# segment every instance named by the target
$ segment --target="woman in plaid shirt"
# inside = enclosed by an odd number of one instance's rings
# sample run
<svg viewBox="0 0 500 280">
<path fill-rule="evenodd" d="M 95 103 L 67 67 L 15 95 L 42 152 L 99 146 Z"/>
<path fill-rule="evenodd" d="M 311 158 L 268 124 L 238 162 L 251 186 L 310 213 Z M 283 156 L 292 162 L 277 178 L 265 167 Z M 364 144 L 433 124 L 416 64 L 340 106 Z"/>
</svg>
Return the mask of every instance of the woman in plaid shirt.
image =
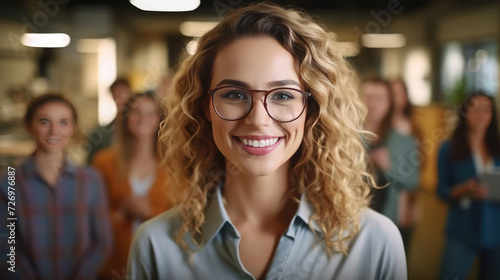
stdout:
<svg viewBox="0 0 500 280">
<path fill-rule="evenodd" d="M 1 180 L 0 197 L 0 220 L 4 223 L 10 218 L 15 217 L 15 227 L 0 226 L 0 279 L 95 279 L 101 265 L 109 253 L 112 240 L 109 221 L 107 201 L 100 176 L 94 169 L 80 167 L 69 161 L 66 154 L 66 147 L 77 124 L 77 116 L 73 105 L 61 95 L 47 94 L 34 99 L 28 107 L 24 120 L 27 130 L 36 142 L 36 150 L 23 164 L 15 169 L 14 201 L 10 192 L 7 176 Z M 9 205 L 15 209 L 12 216 L 7 210 Z M 13 242 L 7 238 L 14 235 Z M 12 258 L 12 250 L 16 254 Z M 16 204 L 8 203 L 13 200 Z"/>
</svg>

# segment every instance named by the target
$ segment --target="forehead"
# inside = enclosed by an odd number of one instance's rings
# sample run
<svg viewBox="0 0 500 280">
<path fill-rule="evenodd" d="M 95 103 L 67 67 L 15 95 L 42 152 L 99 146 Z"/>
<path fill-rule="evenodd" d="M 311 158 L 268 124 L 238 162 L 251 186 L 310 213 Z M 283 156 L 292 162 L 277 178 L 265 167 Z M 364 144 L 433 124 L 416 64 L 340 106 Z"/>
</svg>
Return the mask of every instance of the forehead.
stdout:
<svg viewBox="0 0 500 280">
<path fill-rule="evenodd" d="M 367 82 L 362 85 L 362 93 L 366 95 L 366 94 L 373 95 L 378 95 L 376 96 L 383 95 L 388 95 L 388 90 L 386 86 L 384 84 L 375 82 Z"/>
<path fill-rule="evenodd" d="M 39 117 L 43 116 L 60 117 L 68 117 L 72 118 L 73 114 L 71 108 L 62 102 L 49 102 L 47 103 L 42 105 L 38 107 L 35 111 L 34 115 Z"/>
<path fill-rule="evenodd" d="M 158 109 L 158 105 L 150 98 L 149 97 L 141 96 L 132 101 L 132 102 L 130 105 L 130 109 L 133 110 L 152 110 L 152 109 L 156 110 Z"/>
<path fill-rule="evenodd" d="M 297 61 L 290 52 L 289 52 L 274 39 L 269 37 L 244 37 L 232 42 L 220 50 L 216 55 L 213 66 L 212 86 L 214 86 L 223 79 L 230 79 L 243 81 L 255 87 L 262 87 L 264 83 L 276 80 L 280 80 L 291 79 L 300 82 L 299 77 L 299 65 Z"/>
<path fill-rule="evenodd" d="M 469 102 L 469 106 L 490 106 L 492 105 L 490 99 L 484 96 L 478 96 L 471 98 Z"/>
<path fill-rule="evenodd" d="M 155 102 L 149 98 L 145 96 L 141 96 L 136 98 L 132 101 L 131 107 L 137 107 L 139 105 L 148 105 L 150 104 L 155 105 Z"/>
</svg>

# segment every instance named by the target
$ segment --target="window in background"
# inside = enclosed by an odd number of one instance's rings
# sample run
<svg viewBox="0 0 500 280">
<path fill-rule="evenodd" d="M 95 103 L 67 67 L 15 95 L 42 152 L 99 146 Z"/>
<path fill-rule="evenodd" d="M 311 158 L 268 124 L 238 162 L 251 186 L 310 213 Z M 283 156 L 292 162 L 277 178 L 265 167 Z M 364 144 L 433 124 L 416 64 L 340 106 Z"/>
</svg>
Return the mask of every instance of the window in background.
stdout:
<svg viewBox="0 0 500 280">
<path fill-rule="evenodd" d="M 465 95 L 475 90 L 483 90 L 489 94 L 494 95 L 499 91 L 499 69 L 497 56 L 498 44 L 496 40 L 492 39 L 479 42 L 471 43 L 450 42 L 443 47 L 443 60 L 441 68 L 441 92 L 445 94 L 447 101 L 453 103 L 460 103 Z"/>
</svg>

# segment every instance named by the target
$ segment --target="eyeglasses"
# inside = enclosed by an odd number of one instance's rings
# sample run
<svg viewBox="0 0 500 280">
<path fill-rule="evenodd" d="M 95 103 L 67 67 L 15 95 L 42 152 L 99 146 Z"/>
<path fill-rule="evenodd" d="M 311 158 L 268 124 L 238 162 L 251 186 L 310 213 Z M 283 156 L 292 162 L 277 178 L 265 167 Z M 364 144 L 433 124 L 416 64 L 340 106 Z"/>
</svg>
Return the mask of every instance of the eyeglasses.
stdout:
<svg viewBox="0 0 500 280">
<path fill-rule="evenodd" d="M 307 99 L 311 93 L 292 88 L 277 88 L 269 90 L 251 90 L 246 88 L 235 86 L 224 86 L 218 88 L 212 89 L 208 91 L 212 98 L 213 107 L 218 116 L 225 120 L 234 121 L 244 118 L 249 114 L 253 107 L 253 99 L 252 92 L 260 92 L 265 93 L 265 99 L 264 106 L 269 116 L 273 119 L 279 122 L 292 122 L 301 116 L 305 108 Z"/>
</svg>

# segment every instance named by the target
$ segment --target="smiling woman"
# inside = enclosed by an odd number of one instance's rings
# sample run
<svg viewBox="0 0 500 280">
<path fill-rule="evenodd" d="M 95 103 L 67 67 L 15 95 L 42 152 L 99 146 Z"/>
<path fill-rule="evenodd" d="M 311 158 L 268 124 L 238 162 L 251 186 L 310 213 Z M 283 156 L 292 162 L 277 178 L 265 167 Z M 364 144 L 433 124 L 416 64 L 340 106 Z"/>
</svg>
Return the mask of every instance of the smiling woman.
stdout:
<svg viewBox="0 0 500 280">
<path fill-rule="evenodd" d="M 362 125 L 366 111 L 357 95 L 353 70 L 342 56 L 338 46 L 331 44 L 327 33 L 303 13 L 269 4 L 259 3 L 237 9 L 222 20 L 220 24 L 200 38 L 197 52 L 183 62 L 175 79 L 172 94 L 167 97 L 167 118 L 161 125 L 159 141 L 162 145 L 162 156 L 168 172 L 167 183 L 179 194 L 177 207 L 143 224 L 138 230 L 129 256 L 128 275 L 139 279 L 406 279 L 406 265 L 403 246 L 398 230 L 390 220 L 368 209 L 370 184 L 374 181 L 367 171 Z"/>
<path fill-rule="evenodd" d="M 77 116 L 74 106 L 62 96 L 57 94 L 46 94 L 33 99 L 29 104 L 24 118 L 26 129 L 36 142 L 36 151 L 16 169 L 16 183 L 15 218 L 20 224 L 16 230 L 17 236 L 12 244 L 16 245 L 15 254 L 17 259 L 16 272 L 6 275 L 5 260 L 7 253 L 7 243 L 0 239 L 0 274 L 2 279 L 95 279 L 101 265 L 109 253 L 111 245 L 111 232 L 109 224 L 107 201 L 100 176 L 91 168 L 77 166 L 66 157 L 66 147 L 77 125 Z M 0 209 L 7 209 L 8 200 L 6 180 L 0 180 Z M 0 211 L 0 219 L 7 220 L 7 211 Z M 0 236 L 7 236 L 6 227 L 0 227 Z"/>
</svg>

